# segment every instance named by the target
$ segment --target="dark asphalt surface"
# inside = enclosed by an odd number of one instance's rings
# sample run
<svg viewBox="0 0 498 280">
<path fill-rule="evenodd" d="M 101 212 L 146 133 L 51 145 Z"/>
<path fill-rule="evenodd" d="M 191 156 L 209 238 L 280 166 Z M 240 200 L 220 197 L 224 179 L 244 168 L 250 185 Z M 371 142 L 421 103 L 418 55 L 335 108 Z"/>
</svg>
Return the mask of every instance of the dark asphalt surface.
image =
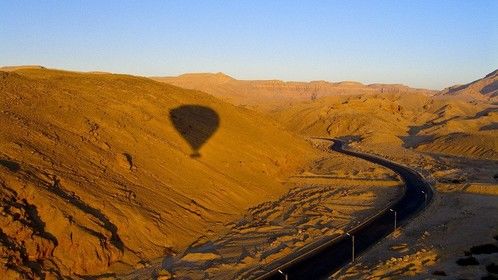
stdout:
<svg viewBox="0 0 498 280">
<path fill-rule="evenodd" d="M 397 225 L 400 227 L 407 223 L 410 219 L 423 210 L 432 198 L 433 194 L 431 187 L 418 173 L 409 168 L 372 155 L 362 153 L 343 149 L 343 142 L 335 140 L 330 149 L 348 155 L 364 159 L 388 168 L 396 172 L 403 180 L 405 184 L 405 193 L 391 208 L 397 212 Z M 346 235 L 344 237 L 331 244 L 320 249 L 304 257 L 298 257 L 297 260 L 286 266 L 279 267 L 280 270 L 287 274 L 289 280 L 302 279 L 322 279 L 330 277 L 333 273 L 347 264 L 350 263 L 352 255 L 352 238 Z M 355 255 L 357 256 L 381 240 L 393 231 L 394 225 L 394 213 L 387 209 L 374 218 L 349 232 L 350 234 L 355 236 Z M 264 277 L 259 276 L 257 279 L 285 279 L 276 269 L 271 272 L 264 275 Z"/>
</svg>

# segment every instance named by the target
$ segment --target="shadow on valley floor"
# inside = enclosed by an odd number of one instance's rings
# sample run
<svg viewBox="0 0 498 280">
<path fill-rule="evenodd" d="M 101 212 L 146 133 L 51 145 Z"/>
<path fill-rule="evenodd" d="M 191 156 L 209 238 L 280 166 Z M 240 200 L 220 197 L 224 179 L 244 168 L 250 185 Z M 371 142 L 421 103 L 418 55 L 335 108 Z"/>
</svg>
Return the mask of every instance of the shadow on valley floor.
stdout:
<svg viewBox="0 0 498 280">
<path fill-rule="evenodd" d="M 20 170 L 20 165 L 18 163 L 8 160 L 6 160 L 0 159 L 0 165 L 5 167 L 11 171 L 12 172 L 16 172 Z"/>
<path fill-rule="evenodd" d="M 219 114 L 209 107 L 198 105 L 183 105 L 172 109 L 169 113 L 170 119 L 175 128 L 178 132 L 188 143 L 191 147 L 193 152 L 191 155 L 192 158 L 196 158 L 201 156 L 199 150 L 216 131 L 218 129 L 220 122 Z"/>
</svg>

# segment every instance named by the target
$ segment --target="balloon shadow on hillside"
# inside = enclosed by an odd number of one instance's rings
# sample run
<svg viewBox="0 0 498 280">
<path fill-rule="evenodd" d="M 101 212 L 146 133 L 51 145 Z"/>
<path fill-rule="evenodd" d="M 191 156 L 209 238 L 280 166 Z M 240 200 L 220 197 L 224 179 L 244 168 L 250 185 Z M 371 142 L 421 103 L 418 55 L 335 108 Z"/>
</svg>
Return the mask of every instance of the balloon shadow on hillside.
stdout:
<svg viewBox="0 0 498 280">
<path fill-rule="evenodd" d="M 185 139 L 192 149 L 192 153 L 190 156 L 193 158 L 197 158 L 201 156 L 199 150 L 216 131 L 219 127 L 220 121 L 219 115 L 212 109 L 208 107 L 199 105 L 183 105 L 170 110 L 169 114 L 171 122 L 180 135 Z"/>
<path fill-rule="evenodd" d="M 20 170 L 20 165 L 18 163 L 8 160 L 6 160 L 0 159 L 0 165 L 5 167 L 10 170 L 8 171 L 15 172 L 16 172 Z"/>
</svg>

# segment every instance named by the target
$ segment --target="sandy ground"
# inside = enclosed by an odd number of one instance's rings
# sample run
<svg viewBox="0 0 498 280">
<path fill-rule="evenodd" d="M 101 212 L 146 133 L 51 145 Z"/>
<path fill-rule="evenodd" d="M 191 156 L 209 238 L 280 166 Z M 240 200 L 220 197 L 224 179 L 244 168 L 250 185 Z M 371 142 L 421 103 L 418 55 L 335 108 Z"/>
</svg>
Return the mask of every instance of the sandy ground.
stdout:
<svg viewBox="0 0 498 280">
<path fill-rule="evenodd" d="M 496 178 L 498 161 L 429 153 L 421 153 L 410 149 L 396 148 L 381 145 L 368 147 L 352 144 L 357 149 L 372 152 L 410 166 L 415 166 L 435 185 L 436 193 L 434 201 L 426 211 L 412 221 L 404 228 L 381 242 L 359 258 L 355 265 L 337 273 L 334 278 L 346 279 L 437 279 L 446 274 L 448 279 L 477 279 L 488 275 L 487 266 L 498 263 L 498 254 L 475 254 L 467 256 L 472 247 L 487 244 L 498 244 L 494 238 L 498 233 L 498 184 Z M 457 260 L 474 256 L 480 264 L 466 266 L 458 265 Z"/>
<path fill-rule="evenodd" d="M 353 266 L 345 269 L 336 274 L 334 278 L 342 279 L 476 279 L 489 275 L 486 266 L 498 263 L 498 247 L 496 252 L 492 254 L 469 254 L 472 247 L 487 244 L 498 245 L 498 196 L 455 192 L 453 193 L 437 193 L 433 202 L 427 210 L 398 232 L 390 236 L 384 241 L 375 246 L 357 260 Z M 457 264 L 457 260 L 475 257 L 479 264 L 466 266 Z"/>
<path fill-rule="evenodd" d="M 341 235 L 347 229 L 355 226 L 368 217 L 374 215 L 378 210 L 401 194 L 402 185 L 397 176 L 391 171 L 362 160 L 351 157 L 345 157 L 334 152 L 330 152 L 329 156 L 318 159 L 313 165 L 300 174 L 289 178 L 283 182 L 290 190 L 275 200 L 267 201 L 249 209 L 242 218 L 225 225 L 228 230 L 222 235 L 204 235 L 194 242 L 184 251 L 176 255 L 172 254 L 161 260 L 153 261 L 150 267 L 129 276 L 143 278 L 157 274 L 163 267 L 163 273 L 173 274 L 179 279 L 243 279 L 260 267 L 295 253 L 304 247 L 324 239 Z M 325 150 L 330 142 L 315 143 L 316 148 Z"/>
<path fill-rule="evenodd" d="M 463 157 L 433 153 L 425 153 L 399 147 L 394 147 L 386 145 L 380 145 L 369 147 L 354 143 L 350 145 L 356 149 L 375 154 L 407 165 L 413 167 L 426 176 L 428 180 L 437 183 L 437 190 L 440 192 L 463 191 L 473 193 L 498 195 L 498 189 L 496 185 L 498 181 L 498 160 Z"/>
<path fill-rule="evenodd" d="M 341 233 L 374 213 L 400 192 L 399 183 L 395 174 L 372 165 L 356 166 L 353 158 L 339 159 L 334 152 L 328 157 L 318 159 L 313 166 L 300 174 L 289 178 L 284 182 L 293 189 L 277 200 L 265 203 L 251 209 L 244 218 L 231 224 L 226 235 L 216 239 L 202 238 L 181 254 L 165 259 L 164 266 L 175 273 L 181 279 L 243 279 L 247 272 L 294 252 L 299 248 L 319 239 L 320 235 L 333 236 Z M 472 279 L 487 275 L 486 267 L 496 263 L 496 254 L 484 254 L 474 255 L 480 265 L 468 266 L 457 265 L 456 261 L 467 256 L 472 247 L 495 242 L 493 238 L 498 234 L 498 187 L 495 177 L 497 161 L 424 153 L 408 149 L 380 145 L 369 147 L 352 144 L 355 149 L 368 151 L 410 166 L 416 166 L 436 187 L 436 196 L 429 208 L 405 227 L 378 244 L 360 258 L 354 266 L 342 270 L 334 276 L 341 279 L 399 279 L 414 278 L 419 279 L 436 278 L 446 274 L 452 279 Z M 319 142 L 315 148 L 325 150 L 327 145 Z"/>
<path fill-rule="evenodd" d="M 230 226 L 230 231 L 219 239 L 212 241 L 204 237 L 187 249 L 179 258 L 165 261 L 172 262 L 167 268 L 173 269 L 178 276 L 187 276 L 193 279 L 232 279 L 237 277 L 239 273 L 257 266 L 267 264 L 321 238 L 338 236 L 344 234 L 344 230 L 358 224 L 362 220 L 373 214 L 398 192 L 398 188 L 384 188 L 363 186 L 351 187 L 337 187 L 317 185 L 306 187 L 296 187 L 277 200 L 261 204 L 249 210 L 245 217 Z"/>
</svg>

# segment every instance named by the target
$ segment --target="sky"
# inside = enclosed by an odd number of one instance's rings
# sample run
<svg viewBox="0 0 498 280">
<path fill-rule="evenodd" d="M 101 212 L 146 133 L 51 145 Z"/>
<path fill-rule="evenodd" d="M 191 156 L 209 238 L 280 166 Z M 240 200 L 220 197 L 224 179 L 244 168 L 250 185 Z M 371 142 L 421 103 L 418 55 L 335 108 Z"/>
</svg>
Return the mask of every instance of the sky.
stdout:
<svg viewBox="0 0 498 280">
<path fill-rule="evenodd" d="M 55 1 L 6 1 L 0 1 L 0 65 L 42 65 L 47 67 L 83 71 L 105 71 L 150 76 L 168 76 L 191 72 L 223 72 L 238 79 L 274 79 L 304 81 L 317 80 L 337 81 L 352 80 L 367 83 L 400 83 L 415 87 L 438 89 L 475 80 L 498 68 L 498 1 L 425 0 L 361 1 L 286 1 L 282 0 L 242 1 L 191 1 L 187 0 L 151 1 L 95 1 L 89 0 Z"/>
</svg>

